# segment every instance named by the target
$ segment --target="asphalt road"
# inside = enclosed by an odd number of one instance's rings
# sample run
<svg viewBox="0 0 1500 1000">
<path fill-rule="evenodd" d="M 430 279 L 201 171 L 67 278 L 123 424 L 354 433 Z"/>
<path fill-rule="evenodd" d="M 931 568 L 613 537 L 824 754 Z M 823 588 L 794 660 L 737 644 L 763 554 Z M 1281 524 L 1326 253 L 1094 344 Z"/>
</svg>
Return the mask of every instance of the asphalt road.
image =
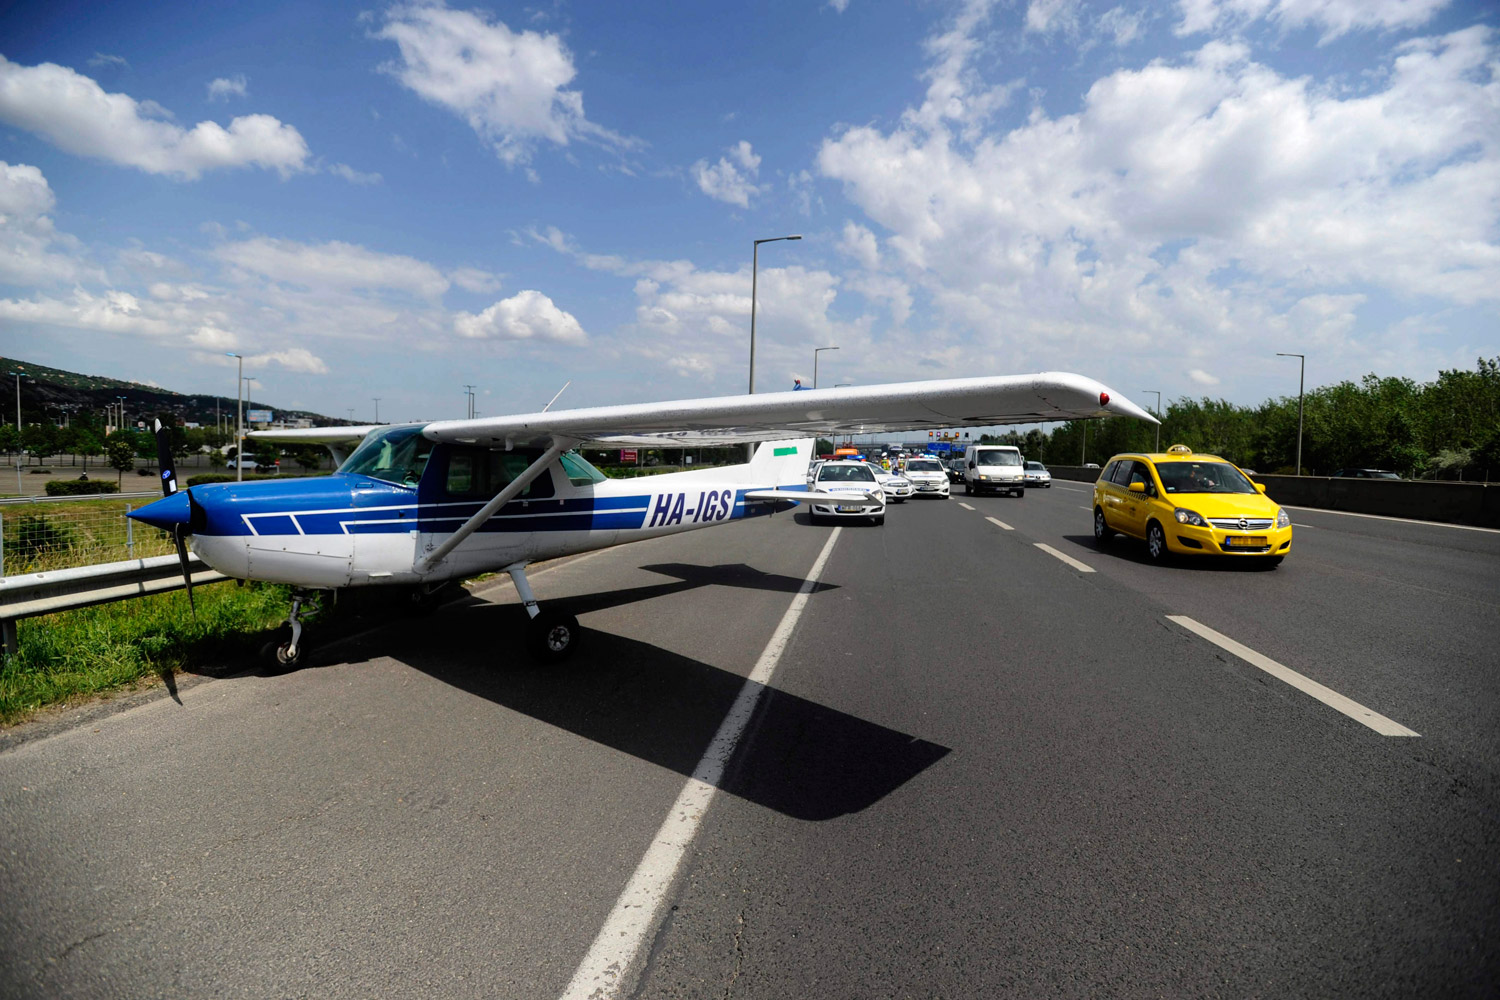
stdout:
<svg viewBox="0 0 1500 1000">
<path fill-rule="evenodd" d="M 1294 553 L 1274 572 L 1233 565 L 1150 566 L 1136 543 L 1094 548 L 1084 486 L 1065 482 L 1026 497 L 914 501 L 891 508 L 884 528 L 843 526 L 760 695 L 751 723 L 663 885 L 642 944 L 610 972 L 619 995 L 646 997 L 1252 997 L 1496 996 L 1500 980 L 1500 533 L 1297 510 Z M 787 515 L 588 554 L 533 576 L 540 600 L 576 612 L 590 632 L 578 658 L 561 667 L 535 667 L 517 649 L 521 612 L 507 583 L 425 619 L 380 624 L 291 675 L 222 678 L 0 752 L 0 997 L 562 997 L 673 811 L 834 529 Z M 1182 615 L 1420 735 L 1385 736 L 1167 618 Z"/>
</svg>

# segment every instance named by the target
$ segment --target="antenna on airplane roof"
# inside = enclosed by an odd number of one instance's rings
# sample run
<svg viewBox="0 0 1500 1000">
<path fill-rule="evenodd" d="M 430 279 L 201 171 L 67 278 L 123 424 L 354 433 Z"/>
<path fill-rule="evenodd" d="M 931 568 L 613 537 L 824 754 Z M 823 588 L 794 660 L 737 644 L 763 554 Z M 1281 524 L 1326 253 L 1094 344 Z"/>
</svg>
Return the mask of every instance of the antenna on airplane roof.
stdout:
<svg viewBox="0 0 1500 1000">
<path fill-rule="evenodd" d="M 544 406 L 542 412 L 546 412 L 556 400 L 571 384 L 571 380 L 569 380 L 552 398 L 546 406 Z"/>
</svg>

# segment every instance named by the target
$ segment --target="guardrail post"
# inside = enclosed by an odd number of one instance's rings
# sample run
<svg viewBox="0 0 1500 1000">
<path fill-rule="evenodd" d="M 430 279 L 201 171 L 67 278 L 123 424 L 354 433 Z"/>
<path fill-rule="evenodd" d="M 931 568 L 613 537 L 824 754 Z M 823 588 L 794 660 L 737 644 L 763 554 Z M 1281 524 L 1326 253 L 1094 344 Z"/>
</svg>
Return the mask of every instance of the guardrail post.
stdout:
<svg viewBox="0 0 1500 1000">
<path fill-rule="evenodd" d="M 7 655 L 17 655 L 18 649 L 17 620 L 7 618 L 0 621 L 0 631 L 3 631 L 3 652 Z"/>
<path fill-rule="evenodd" d="M 127 537 L 126 541 L 128 558 L 134 558 L 133 545 L 133 521 L 129 516 L 133 506 L 127 502 L 125 513 L 125 517 L 127 530 Z"/>
</svg>

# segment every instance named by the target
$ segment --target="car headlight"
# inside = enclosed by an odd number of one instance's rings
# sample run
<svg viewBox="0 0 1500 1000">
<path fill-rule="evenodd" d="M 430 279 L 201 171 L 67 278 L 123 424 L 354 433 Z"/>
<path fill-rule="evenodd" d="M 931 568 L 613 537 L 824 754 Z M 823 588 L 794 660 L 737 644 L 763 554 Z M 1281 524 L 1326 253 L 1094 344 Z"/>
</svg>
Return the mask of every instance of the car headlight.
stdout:
<svg viewBox="0 0 1500 1000">
<path fill-rule="evenodd" d="M 1199 514 L 1191 510 L 1183 508 L 1178 508 L 1174 511 L 1177 522 L 1200 527 L 1209 527 L 1207 521 Z"/>
<path fill-rule="evenodd" d="M 981 473 L 978 477 L 979 480 L 984 481 L 988 480 L 990 476 Z"/>
<path fill-rule="evenodd" d="M 1277 529 L 1290 527 L 1291 523 L 1289 515 L 1286 510 L 1283 508 L 1278 510 L 1276 521 Z"/>
</svg>

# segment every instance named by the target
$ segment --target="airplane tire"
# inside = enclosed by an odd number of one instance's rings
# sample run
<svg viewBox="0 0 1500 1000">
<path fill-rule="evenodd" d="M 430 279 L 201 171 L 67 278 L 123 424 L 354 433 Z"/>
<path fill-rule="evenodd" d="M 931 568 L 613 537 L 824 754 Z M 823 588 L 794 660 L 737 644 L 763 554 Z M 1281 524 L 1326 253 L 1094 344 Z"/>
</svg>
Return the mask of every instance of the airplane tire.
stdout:
<svg viewBox="0 0 1500 1000">
<path fill-rule="evenodd" d="M 534 659 L 542 663 L 558 663 L 572 656 L 578 645 L 581 630 L 576 617 L 566 614 L 543 611 L 535 618 L 530 620 L 526 638 L 528 650 Z"/>
<path fill-rule="evenodd" d="M 262 646 L 260 652 L 267 673 L 277 674 L 290 672 L 297 669 L 307 661 L 307 641 L 300 643 L 295 656 L 289 656 L 290 638 L 276 638 Z"/>
</svg>

